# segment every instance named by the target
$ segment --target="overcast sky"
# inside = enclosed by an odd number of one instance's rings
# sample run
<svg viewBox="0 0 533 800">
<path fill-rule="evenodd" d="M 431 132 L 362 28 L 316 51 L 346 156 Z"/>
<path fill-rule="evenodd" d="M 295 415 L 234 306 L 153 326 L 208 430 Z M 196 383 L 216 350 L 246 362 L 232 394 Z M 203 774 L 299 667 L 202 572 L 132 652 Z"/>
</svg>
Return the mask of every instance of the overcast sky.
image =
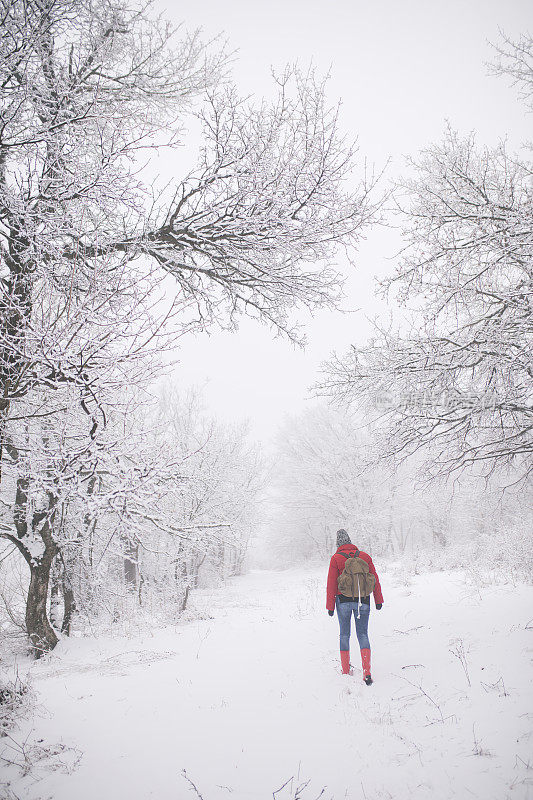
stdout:
<svg viewBox="0 0 533 800">
<path fill-rule="evenodd" d="M 183 21 L 188 28 L 202 27 L 207 37 L 222 33 L 236 52 L 233 74 L 243 93 L 261 96 L 270 91 L 270 70 L 297 61 L 303 66 L 313 62 L 319 71 L 332 73 L 328 91 L 332 102 L 342 100 L 341 126 L 359 141 L 360 155 L 381 167 L 390 158 L 389 177 L 402 171 L 405 157 L 440 139 L 447 121 L 462 134 L 476 131 L 479 143 L 494 144 L 503 136 L 515 147 L 531 136 L 531 122 L 506 79 L 489 76 L 486 64 L 493 56 L 489 42 L 498 42 L 500 28 L 513 37 L 533 28 L 533 4 L 528 0 L 449 0 L 440 3 L 429 0 L 364 0 L 272 0 L 263 3 L 252 0 L 199 0 L 186 4 L 162 0 L 157 4 L 172 21 Z M 298 413 L 309 400 L 308 388 L 316 379 L 319 365 L 334 349 L 342 353 L 351 342 L 363 342 L 372 328 L 367 320 L 383 308 L 373 295 L 374 276 L 390 272 L 398 242 L 395 232 L 374 228 L 360 248 L 356 270 L 349 270 L 340 256 L 338 264 L 348 275 L 345 306 L 352 314 L 321 312 L 313 318 L 302 314 L 308 340 L 306 351 L 300 351 L 256 323 L 244 320 L 237 333 L 219 333 L 183 340 L 176 376 L 178 385 L 204 384 L 207 406 L 224 420 L 250 419 L 253 435 L 267 442 L 285 415 Z"/>
</svg>

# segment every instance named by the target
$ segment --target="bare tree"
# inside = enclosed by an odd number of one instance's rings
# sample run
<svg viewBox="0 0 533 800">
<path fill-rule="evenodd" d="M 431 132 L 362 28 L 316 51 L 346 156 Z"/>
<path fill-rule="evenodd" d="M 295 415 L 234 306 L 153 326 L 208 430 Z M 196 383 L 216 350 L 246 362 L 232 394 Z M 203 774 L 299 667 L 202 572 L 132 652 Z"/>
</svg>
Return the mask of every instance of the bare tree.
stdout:
<svg viewBox="0 0 533 800">
<path fill-rule="evenodd" d="M 166 605 L 175 613 L 185 610 L 189 591 L 197 586 L 201 566 L 219 581 L 240 571 L 250 535 L 262 482 L 261 460 L 257 448 L 248 443 L 245 429 L 220 424 L 205 413 L 196 391 L 181 395 L 173 390 L 151 409 L 132 408 L 126 420 L 111 419 L 105 431 L 112 445 L 99 450 L 95 473 L 98 477 L 98 487 L 81 473 L 82 486 L 73 486 L 64 515 L 68 524 L 56 534 L 64 570 L 68 576 L 81 612 L 90 617 L 96 616 L 106 605 L 113 608 L 113 616 L 122 615 L 114 597 L 133 609 L 135 597 L 141 602 L 150 601 L 150 607 Z"/>
<path fill-rule="evenodd" d="M 32 580 L 27 617 L 28 632 L 39 650 L 56 644 L 45 613 L 50 566 L 56 551 L 59 506 L 57 463 L 90 472 L 96 449 L 121 385 L 150 380 L 162 338 L 212 324 L 233 325 L 239 313 L 250 314 L 295 337 L 290 311 L 297 305 L 334 305 L 342 282 L 329 263 L 336 245 L 353 246 L 373 214 L 366 183 L 344 188 L 354 162 L 354 149 L 339 135 L 336 109 L 327 105 L 324 83 L 292 69 L 278 78 L 276 99 L 256 105 L 241 100 L 227 78 L 225 50 L 204 44 L 197 33 L 187 35 L 151 18 L 146 7 L 130 8 L 114 0 L 0 0 L 0 260 L 0 461 L 11 470 L 4 490 L 13 493 L 4 510 L 2 533 L 20 550 L 30 567 Z M 175 177 L 163 192 L 143 180 L 143 164 L 155 150 L 177 148 L 188 113 L 199 120 L 204 136 L 197 167 L 185 178 Z M 76 405 L 87 416 L 84 438 L 63 461 L 41 459 L 39 470 L 25 457 L 21 425 L 28 424 L 30 440 L 40 435 L 34 420 L 58 418 L 60 427 Z"/>
<path fill-rule="evenodd" d="M 359 546 L 376 555 L 397 553 L 405 550 L 412 527 L 420 527 L 421 503 L 412 499 L 413 476 L 382 462 L 377 464 L 376 444 L 377 438 L 364 420 L 355 413 L 322 404 L 309 408 L 297 417 L 288 419 L 279 432 L 272 478 L 272 488 L 275 510 L 270 537 L 272 549 L 294 558 L 325 556 L 334 548 L 336 531 L 342 527 L 351 531 Z"/>
<path fill-rule="evenodd" d="M 504 142 L 494 149 L 476 147 L 473 135 L 463 139 L 449 129 L 442 143 L 429 148 L 411 165 L 415 176 L 398 186 L 398 201 L 405 220 L 406 248 L 394 275 L 381 285 L 411 312 L 412 329 L 406 332 L 378 324 L 376 336 L 367 346 L 355 347 L 344 357 L 333 359 L 327 366 L 322 389 L 344 401 L 361 403 L 383 423 L 383 447 L 394 453 L 410 454 L 423 446 L 441 475 L 478 463 L 488 475 L 494 468 L 511 468 L 516 476 L 524 478 L 530 473 L 533 444 L 532 374 L 533 188 L 531 163 L 525 158 L 509 154 Z M 505 71 L 519 75 L 522 86 L 531 85 L 531 39 L 523 39 L 510 54 Z"/>
<path fill-rule="evenodd" d="M 510 77 L 519 91 L 519 96 L 527 106 L 531 109 L 533 105 L 533 38 L 530 33 L 524 33 L 517 40 L 513 40 L 502 31 L 500 43 L 493 45 L 498 57 L 495 62 L 489 65 L 491 72 L 496 75 Z"/>
<path fill-rule="evenodd" d="M 477 570 L 482 574 L 493 569 L 494 540 L 496 539 L 506 575 L 529 575 L 531 563 L 526 544 L 532 516 L 525 511 L 522 487 L 503 492 L 504 476 L 495 474 L 490 481 L 479 480 L 481 469 L 465 471 L 453 481 L 423 481 L 425 460 L 420 454 L 404 460 L 383 458 L 379 426 L 374 427 L 363 417 L 352 411 L 322 404 L 307 409 L 297 417 L 287 420 L 280 431 L 273 469 L 270 501 L 273 508 L 272 518 L 265 532 L 266 550 L 275 563 L 327 557 L 335 548 L 335 533 L 340 526 L 348 530 L 355 544 L 380 558 L 400 559 L 407 554 L 411 571 L 416 563 L 441 569 L 445 565 Z"/>
</svg>

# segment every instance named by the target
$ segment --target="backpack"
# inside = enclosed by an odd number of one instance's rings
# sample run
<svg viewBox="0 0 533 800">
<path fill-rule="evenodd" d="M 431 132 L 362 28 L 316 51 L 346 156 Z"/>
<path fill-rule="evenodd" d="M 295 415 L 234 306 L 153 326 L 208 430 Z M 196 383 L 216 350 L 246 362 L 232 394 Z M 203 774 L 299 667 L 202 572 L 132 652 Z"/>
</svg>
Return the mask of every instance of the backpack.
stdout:
<svg viewBox="0 0 533 800">
<path fill-rule="evenodd" d="M 359 551 L 357 548 L 355 553 L 339 553 L 346 558 L 344 569 L 338 578 L 338 592 L 344 596 L 356 599 L 369 596 L 373 591 L 375 584 L 375 576 L 370 572 L 368 563 L 363 559 L 359 557 Z"/>
</svg>

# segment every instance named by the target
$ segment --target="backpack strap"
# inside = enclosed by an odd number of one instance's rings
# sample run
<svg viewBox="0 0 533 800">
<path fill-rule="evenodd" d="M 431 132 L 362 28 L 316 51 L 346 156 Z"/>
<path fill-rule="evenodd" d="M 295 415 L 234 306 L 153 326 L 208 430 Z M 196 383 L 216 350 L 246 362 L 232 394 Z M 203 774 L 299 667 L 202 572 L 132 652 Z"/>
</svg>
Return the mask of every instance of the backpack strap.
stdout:
<svg viewBox="0 0 533 800">
<path fill-rule="evenodd" d="M 355 558 L 359 557 L 360 550 L 357 547 L 356 550 L 355 554 L 350 553 L 346 553 L 342 552 L 343 553 L 337 553 L 345 557 L 346 559 L 354 557 Z"/>
</svg>

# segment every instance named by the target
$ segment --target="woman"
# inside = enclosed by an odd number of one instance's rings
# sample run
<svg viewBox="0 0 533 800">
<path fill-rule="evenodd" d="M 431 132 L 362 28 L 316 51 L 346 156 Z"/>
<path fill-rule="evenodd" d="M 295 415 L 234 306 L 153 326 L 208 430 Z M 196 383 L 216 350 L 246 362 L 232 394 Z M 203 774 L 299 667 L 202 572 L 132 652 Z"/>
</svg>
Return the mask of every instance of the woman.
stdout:
<svg viewBox="0 0 533 800">
<path fill-rule="evenodd" d="M 371 652 L 368 636 L 368 625 L 370 609 L 370 593 L 373 593 L 376 610 L 382 610 L 383 598 L 378 576 L 370 556 L 353 545 L 347 532 L 343 528 L 337 532 L 337 551 L 331 558 L 327 582 L 327 597 L 326 608 L 332 617 L 336 606 L 340 629 L 340 655 L 343 674 L 351 674 L 349 647 L 352 611 L 355 617 L 355 628 L 360 648 L 364 682 L 368 685 L 372 684 L 370 656 Z M 341 587 L 345 594 L 341 593 Z"/>
</svg>

